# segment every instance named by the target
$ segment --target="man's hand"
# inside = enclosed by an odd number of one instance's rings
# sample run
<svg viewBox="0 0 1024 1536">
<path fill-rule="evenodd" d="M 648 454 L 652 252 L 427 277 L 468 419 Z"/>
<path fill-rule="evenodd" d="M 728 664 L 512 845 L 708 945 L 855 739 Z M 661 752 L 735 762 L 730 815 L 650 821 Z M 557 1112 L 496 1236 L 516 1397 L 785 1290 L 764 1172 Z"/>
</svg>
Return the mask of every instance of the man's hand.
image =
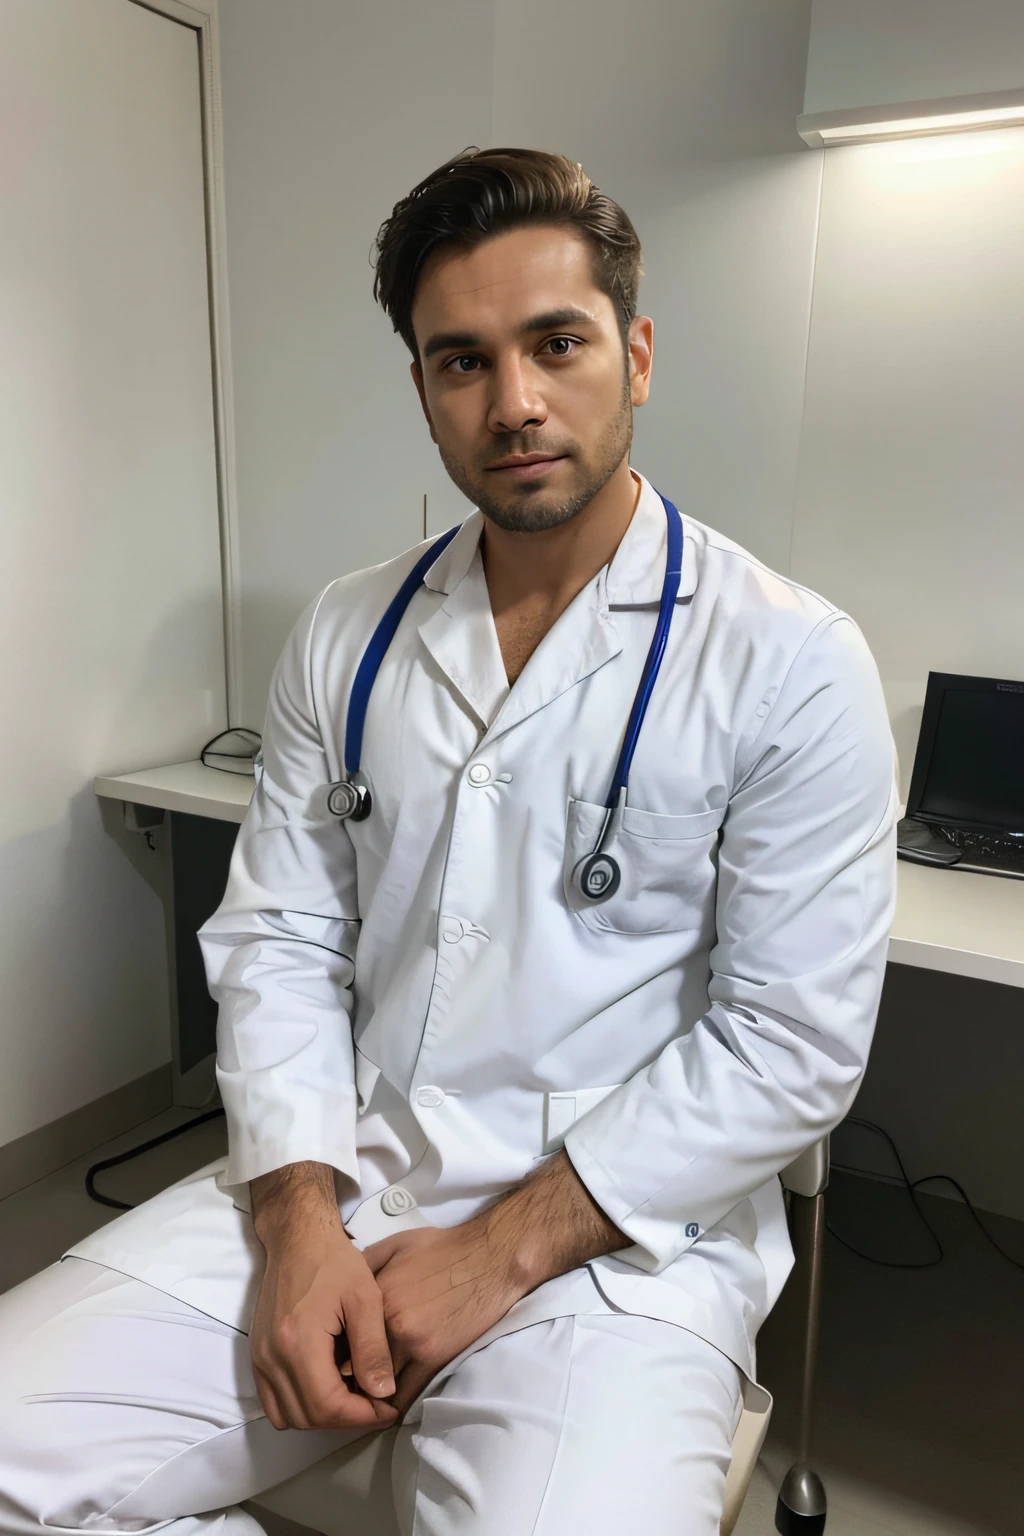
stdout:
<svg viewBox="0 0 1024 1536">
<path fill-rule="evenodd" d="M 370 1246 L 364 1254 L 380 1289 L 397 1383 L 395 1406 L 403 1414 L 436 1373 L 497 1323 L 517 1301 L 548 1279 L 584 1264 L 588 1259 L 628 1246 L 628 1241 L 590 1197 L 564 1151 L 488 1209 L 457 1228 L 415 1228 Z"/>
<path fill-rule="evenodd" d="M 438 1371 L 497 1322 L 526 1291 L 516 1284 L 499 1258 L 488 1247 L 486 1230 L 475 1220 L 450 1229 L 414 1228 L 372 1245 L 365 1254 L 381 1292 L 398 1389 L 392 1401 L 401 1415 Z"/>
<path fill-rule="evenodd" d="M 275 1428 L 338 1429 L 386 1427 L 398 1417 L 395 1408 L 383 1400 L 396 1390 L 385 1330 L 382 1297 L 368 1265 L 341 1227 L 331 1170 L 320 1164 L 295 1164 L 251 1182 L 255 1230 L 267 1253 L 267 1267 L 258 1298 L 250 1336 L 250 1348 L 258 1396 Z M 336 1339 L 344 1331 L 354 1377 L 365 1396 L 351 1391 L 336 1362 Z"/>
</svg>

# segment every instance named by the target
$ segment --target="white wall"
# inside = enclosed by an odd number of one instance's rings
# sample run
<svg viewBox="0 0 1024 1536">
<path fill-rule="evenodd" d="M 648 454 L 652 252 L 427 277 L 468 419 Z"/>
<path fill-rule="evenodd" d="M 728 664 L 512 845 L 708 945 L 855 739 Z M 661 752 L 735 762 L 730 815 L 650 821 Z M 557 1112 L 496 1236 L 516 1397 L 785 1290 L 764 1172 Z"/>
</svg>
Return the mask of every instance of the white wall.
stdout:
<svg viewBox="0 0 1024 1536">
<path fill-rule="evenodd" d="M 1024 7 L 1019 0 L 814 0 L 809 48 L 805 111 L 816 112 L 1012 89 L 1024 85 Z"/>
<path fill-rule="evenodd" d="M 423 494 L 438 525 L 457 520 L 464 504 L 435 457 L 408 372 L 408 353 L 372 300 L 371 244 L 394 202 L 437 163 L 490 134 L 493 24 L 489 5 L 476 0 L 433 0 L 428 6 L 388 0 L 362 5 L 306 0 L 299 6 L 275 0 L 220 0 L 230 298 L 235 391 L 243 612 L 243 719 L 261 725 L 270 673 L 292 622 L 311 597 L 334 576 L 385 559 L 422 537 Z"/>
<path fill-rule="evenodd" d="M 808 6 L 803 0 L 666 0 L 638 5 L 616 0 L 496 0 L 494 139 L 558 149 L 581 161 L 592 177 L 627 209 L 642 239 L 646 269 L 639 307 L 655 319 L 655 370 L 651 400 L 637 415 L 634 462 L 687 512 L 735 537 L 773 565 L 787 566 L 798 447 L 820 159 L 806 151 L 795 133 L 805 66 Z"/>
<path fill-rule="evenodd" d="M 121 0 L 5 0 L 0 55 L 0 96 L 19 129 L 4 147 L 4 228 L 0 251 L 0 585 L 0 1061 L 0 1147 L 163 1065 L 170 1055 L 163 919 L 158 897 L 103 828 L 91 777 L 191 756 L 225 721 L 221 593 L 208 317 L 197 42 L 193 31 Z"/>
<path fill-rule="evenodd" d="M 1024 128 L 845 148 L 826 151 L 792 572 L 849 610 L 866 631 L 887 688 L 907 789 L 928 669 L 1023 678 L 1024 652 L 1020 574 L 1024 566 L 1024 433 L 1020 424 L 1024 383 Z"/>
<path fill-rule="evenodd" d="M 258 724 L 273 663 L 296 612 L 328 578 L 395 553 L 419 536 L 426 490 L 432 531 L 458 518 L 464 505 L 435 458 L 408 377 L 406 351 L 372 301 L 368 253 L 378 225 L 396 199 L 443 159 L 470 143 L 526 143 L 569 152 L 630 211 L 644 243 L 648 272 L 640 304 L 655 317 L 658 352 L 653 400 L 637 418 L 636 462 L 693 514 L 725 529 L 777 565 L 788 561 L 820 160 L 801 146 L 794 128 L 802 97 L 810 0 L 556 0 L 450 0 L 425 8 L 394 0 L 367 7 L 308 0 L 298 9 L 274 0 L 221 0 L 228 234 L 240 495 L 245 715 Z"/>
</svg>

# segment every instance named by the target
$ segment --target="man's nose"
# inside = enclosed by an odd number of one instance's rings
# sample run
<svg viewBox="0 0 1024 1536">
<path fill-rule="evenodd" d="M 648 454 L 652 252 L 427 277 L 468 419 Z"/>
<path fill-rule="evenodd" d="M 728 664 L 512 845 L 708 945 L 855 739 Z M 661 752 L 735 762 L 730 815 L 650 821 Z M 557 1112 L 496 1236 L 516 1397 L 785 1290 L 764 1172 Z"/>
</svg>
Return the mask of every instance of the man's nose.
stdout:
<svg viewBox="0 0 1024 1536">
<path fill-rule="evenodd" d="M 528 361 L 516 358 L 495 366 L 491 375 L 491 396 L 488 413 L 488 426 L 495 434 L 520 432 L 529 427 L 542 425 L 547 420 L 547 409 L 536 373 Z"/>
</svg>

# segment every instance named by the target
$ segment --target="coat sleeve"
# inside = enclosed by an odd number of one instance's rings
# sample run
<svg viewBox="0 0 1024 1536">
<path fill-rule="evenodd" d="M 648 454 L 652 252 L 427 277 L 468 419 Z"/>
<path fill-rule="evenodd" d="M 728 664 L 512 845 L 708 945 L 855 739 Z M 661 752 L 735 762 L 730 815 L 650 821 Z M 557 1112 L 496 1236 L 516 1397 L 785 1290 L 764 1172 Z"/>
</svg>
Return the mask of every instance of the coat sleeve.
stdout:
<svg viewBox="0 0 1024 1536">
<path fill-rule="evenodd" d="M 567 1153 L 593 1197 L 635 1246 L 617 1256 L 651 1273 L 662 1270 L 732 1209 L 838 1124 L 852 1102 L 866 1064 L 880 996 L 895 898 L 895 825 L 898 804 L 891 734 L 876 668 L 858 628 L 844 615 L 832 614 L 804 642 L 776 695 L 762 700 L 740 761 L 720 843 L 715 946 L 711 953 L 710 1008 L 688 1033 L 670 1043 L 654 1061 L 577 1122 L 564 1140 Z"/>
<path fill-rule="evenodd" d="M 264 736 L 262 774 L 236 842 L 224 900 L 199 934 L 211 993 L 218 1003 L 217 1078 L 228 1122 L 229 1162 L 219 1181 L 242 1206 L 247 1204 L 247 1181 L 288 1164 L 308 1160 L 325 1163 L 353 1179 L 357 1177 L 355 1142 L 356 1098 L 351 1020 L 355 949 L 359 931 L 354 851 L 342 824 L 326 808 L 330 774 L 316 714 L 311 673 L 311 651 L 318 604 L 305 613 L 291 636 L 272 680 Z"/>
</svg>

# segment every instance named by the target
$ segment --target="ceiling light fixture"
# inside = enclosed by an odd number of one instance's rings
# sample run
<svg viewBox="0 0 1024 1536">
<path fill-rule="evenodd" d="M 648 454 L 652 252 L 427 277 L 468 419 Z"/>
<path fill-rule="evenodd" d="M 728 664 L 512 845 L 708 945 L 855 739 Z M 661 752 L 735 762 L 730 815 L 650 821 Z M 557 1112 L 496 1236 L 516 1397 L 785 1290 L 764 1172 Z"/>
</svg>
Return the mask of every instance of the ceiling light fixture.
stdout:
<svg viewBox="0 0 1024 1536">
<path fill-rule="evenodd" d="M 803 114 L 797 118 L 798 132 L 808 145 L 816 148 L 1018 125 L 1024 125 L 1024 87 L 1015 90 L 855 109 Z"/>
</svg>

